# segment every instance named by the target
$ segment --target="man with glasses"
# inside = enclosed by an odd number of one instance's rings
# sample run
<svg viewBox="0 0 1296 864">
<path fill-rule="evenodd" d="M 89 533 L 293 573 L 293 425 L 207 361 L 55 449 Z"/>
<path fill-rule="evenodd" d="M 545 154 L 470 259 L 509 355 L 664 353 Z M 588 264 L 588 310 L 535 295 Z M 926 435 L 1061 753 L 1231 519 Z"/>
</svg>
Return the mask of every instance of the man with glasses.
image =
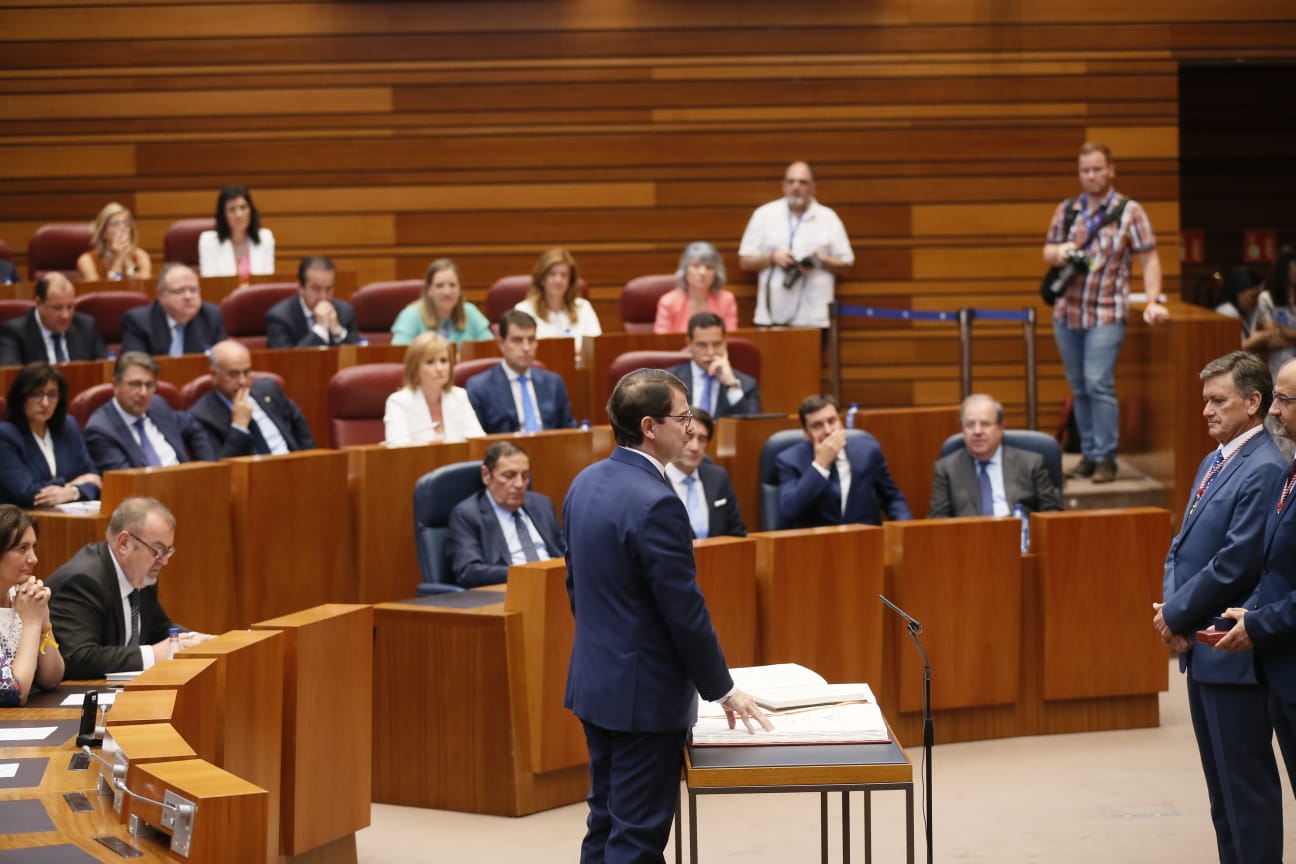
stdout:
<svg viewBox="0 0 1296 864">
<path fill-rule="evenodd" d="M 853 251 L 841 220 L 834 211 L 815 200 L 815 175 L 807 162 L 797 161 L 786 168 L 782 186 L 783 197 L 763 205 L 754 212 L 745 230 L 739 247 L 740 267 L 746 271 L 759 271 L 757 302 L 754 321 L 757 326 L 802 326 L 824 328 L 829 326 L 829 305 L 834 298 L 836 276 L 844 274 L 854 263 Z"/>
<path fill-rule="evenodd" d="M 202 301 L 197 273 L 186 265 L 174 262 L 164 265 L 159 276 L 156 298 L 150 305 L 129 310 L 122 318 L 122 352 L 138 351 L 153 355 L 177 356 L 193 353 L 206 353 L 215 344 L 227 338 L 219 305 Z"/>
<path fill-rule="evenodd" d="M 66 665 L 66 679 L 101 679 L 109 673 L 142 670 L 172 656 L 167 632 L 174 626 L 159 602 L 156 583 L 159 574 L 175 554 L 175 518 L 163 504 L 153 498 L 128 498 L 112 513 L 104 542 L 87 544 L 50 576 L 46 583 L 51 590 L 50 619 Z M 178 639 L 182 648 L 205 642 L 210 636 L 184 630 Z"/>
<path fill-rule="evenodd" d="M 567 543 L 567 587 L 576 621 L 565 703 L 583 723 L 590 760 L 589 812 L 580 861 L 661 861 L 677 802 L 684 742 L 697 716 L 697 697 L 722 704 L 732 724 L 740 719 L 749 730 L 772 727 L 751 698 L 734 686 L 696 577 L 688 512 L 664 477 L 664 467 L 682 454 L 691 424 L 685 387 L 679 379 L 660 369 L 640 369 L 621 378 L 608 402 L 608 412 L 618 446 L 609 457 L 586 468 L 572 482 L 565 500 L 563 526 Z"/>
<path fill-rule="evenodd" d="M 125 468 L 169 466 L 189 461 L 215 461 L 217 456 L 201 425 L 189 413 L 173 410 L 156 392 L 159 367 L 150 355 L 140 352 L 126 352 L 119 357 L 114 368 L 114 396 L 93 413 L 86 425 L 85 440 L 92 459 L 101 473 Z"/>
<path fill-rule="evenodd" d="M 779 481 L 779 510 L 783 528 L 801 528 L 854 523 L 881 525 L 879 503 L 890 520 L 907 520 L 912 518 L 905 498 L 892 479 L 879 444 L 872 436 L 849 437 L 839 417 L 839 407 L 835 398 L 826 394 L 806 397 L 798 408 L 805 440 L 783 450 L 776 459 Z"/>
<path fill-rule="evenodd" d="M 290 400 L 273 378 L 265 377 L 253 380 L 251 354 L 245 345 L 233 339 L 216 343 L 209 356 L 213 387 L 190 407 L 189 412 L 200 423 L 221 458 L 250 455 L 282 454 L 316 447 L 308 424 L 297 405 Z"/>
<path fill-rule="evenodd" d="M 90 315 L 75 312 L 76 293 L 73 284 L 60 272 L 51 272 L 42 277 L 35 285 L 35 307 L 25 315 L 5 322 L 0 327 L 0 366 L 21 365 L 32 362 L 59 364 L 71 361 L 99 360 L 106 357 L 106 348 L 96 329 L 95 321 Z"/>
</svg>

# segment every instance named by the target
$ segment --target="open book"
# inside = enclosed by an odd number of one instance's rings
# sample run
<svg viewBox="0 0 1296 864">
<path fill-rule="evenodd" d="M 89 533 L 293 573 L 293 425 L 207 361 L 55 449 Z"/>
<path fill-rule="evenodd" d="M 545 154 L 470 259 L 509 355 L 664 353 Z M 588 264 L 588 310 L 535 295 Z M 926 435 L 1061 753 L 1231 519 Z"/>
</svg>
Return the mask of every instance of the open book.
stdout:
<svg viewBox="0 0 1296 864">
<path fill-rule="evenodd" d="M 811 670 L 796 664 L 778 664 L 770 666 L 740 668 L 730 670 L 736 685 L 750 695 L 767 710 L 775 728 L 773 732 L 760 731 L 753 735 L 740 723 L 730 730 L 723 708 L 719 704 L 699 701 L 699 716 L 692 735 L 694 746 L 844 743 L 877 743 L 890 741 L 890 734 L 868 684 L 830 684 Z"/>
</svg>

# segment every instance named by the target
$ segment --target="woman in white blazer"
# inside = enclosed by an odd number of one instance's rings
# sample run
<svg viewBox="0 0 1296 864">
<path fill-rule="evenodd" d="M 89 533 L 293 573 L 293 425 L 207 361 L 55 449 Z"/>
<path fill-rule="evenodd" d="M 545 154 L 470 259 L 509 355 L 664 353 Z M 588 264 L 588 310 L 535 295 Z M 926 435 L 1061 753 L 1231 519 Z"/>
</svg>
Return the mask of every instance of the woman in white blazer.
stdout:
<svg viewBox="0 0 1296 864">
<path fill-rule="evenodd" d="M 239 276 L 244 283 L 252 275 L 274 274 L 275 270 L 275 241 L 271 231 L 260 227 L 259 214 L 246 187 L 238 185 L 221 188 L 216 209 L 216 231 L 203 231 L 199 237 L 199 267 L 201 276 Z"/>
<path fill-rule="evenodd" d="M 388 397 L 385 408 L 384 423 L 385 430 L 384 443 L 390 446 L 421 445 L 436 441 L 459 441 L 485 435 L 465 389 L 453 385 L 454 378 L 450 342 L 439 333 L 430 331 L 418 335 L 407 349 L 405 356 L 405 386 Z"/>
</svg>

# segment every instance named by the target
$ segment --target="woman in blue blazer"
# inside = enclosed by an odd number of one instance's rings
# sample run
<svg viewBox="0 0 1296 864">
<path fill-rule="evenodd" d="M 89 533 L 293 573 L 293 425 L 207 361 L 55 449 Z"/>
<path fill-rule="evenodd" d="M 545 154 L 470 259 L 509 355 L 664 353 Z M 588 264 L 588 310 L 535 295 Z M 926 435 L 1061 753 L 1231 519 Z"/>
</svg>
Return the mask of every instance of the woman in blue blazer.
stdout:
<svg viewBox="0 0 1296 864">
<path fill-rule="evenodd" d="M 0 424 L 0 502 L 28 508 L 54 505 L 80 500 L 97 500 L 100 496 L 101 482 L 75 420 L 67 416 L 67 383 L 55 366 L 38 361 L 24 366 L 14 379 L 8 393 L 4 422 Z"/>
</svg>

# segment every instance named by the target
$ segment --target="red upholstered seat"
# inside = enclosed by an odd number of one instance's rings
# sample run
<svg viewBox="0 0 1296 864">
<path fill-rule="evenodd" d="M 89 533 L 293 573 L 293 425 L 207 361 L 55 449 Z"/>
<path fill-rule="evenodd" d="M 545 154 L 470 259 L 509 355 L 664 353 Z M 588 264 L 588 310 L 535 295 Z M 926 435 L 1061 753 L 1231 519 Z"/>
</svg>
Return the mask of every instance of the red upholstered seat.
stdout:
<svg viewBox="0 0 1296 864">
<path fill-rule="evenodd" d="M 665 369 L 689 360 L 691 355 L 686 351 L 630 351 L 617 356 L 613 361 L 608 371 L 609 392 L 615 389 L 616 385 L 625 374 L 640 368 L 650 368 Z"/>
<path fill-rule="evenodd" d="M 729 336 L 726 341 L 727 350 L 731 366 L 736 370 L 746 373 L 759 381 L 761 370 L 761 357 L 759 348 L 756 344 L 745 338 Z"/>
<path fill-rule="evenodd" d="M 659 274 L 636 277 L 625 285 L 622 296 L 622 310 L 623 328 L 625 332 L 652 332 L 659 298 L 668 291 L 678 287 L 680 281 L 672 274 Z"/>
<path fill-rule="evenodd" d="M 36 281 L 47 272 L 60 271 L 70 279 L 78 279 L 77 259 L 91 247 L 92 227 L 87 223 L 57 223 L 40 226 L 28 241 L 28 267 L 31 280 Z"/>
<path fill-rule="evenodd" d="M 100 291 L 78 296 L 75 302 L 75 311 L 85 313 L 94 318 L 97 330 L 104 342 L 112 346 L 120 343 L 122 336 L 122 318 L 128 310 L 151 303 L 151 297 L 139 291 Z"/>
<path fill-rule="evenodd" d="M 188 410 L 204 395 L 212 388 L 212 376 L 208 374 L 203 374 L 184 385 L 179 392 L 179 397 L 184 409 Z M 251 376 L 254 381 L 266 378 L 273 380 L 282 390 L 284 387 L 284 379 L 275 372 L 253 371 Z"/>
<path fill-rule="evenodd" d="M 180 262 L 194 268 L 199 266 L 198 239 L 202 232 L 216 229 L 215 219 L 209 217 L 184 219 L 173 222 L 168 229 L 164 238 L 164 257 L 167 262 Z"/>
<path fill-rule="evenodd" d="M 514 307 L 525 298 L 532 284 L 531 275 L 522 274 L 502 277 L 494 282 L 487 290 L 485 314 L 491 323 L 495 324 L 503 314 Z M 589 300 L 589 290 L 584 278 L 577 280 L 577 288 L 581 297 Z"/>
<path fill-rule="evenodd" d="M 501 362 L 501 357 L 486 357 L 456 362 L 454 369 L 454 382 L 456 386 L 464 387 L 469 379 L 488 370 Z M 547 368 L 543 363 L 536 361 L 533 367 L 543 369 Z"/>
<path fill-rule="evenodd" d="M 34 301 L 29 299 L 0 299 L 0 322 L 24 316 L 34 307 Z"/>
<path fill-rule="evenodd" d="M 278 283 L 261 283 L 236 290 L 225 297 L 220 303 L 226 334 L 244 344 L 250 349 L 264 348 L 266 344 L 266 316 L 271 307 L 283 300 L 297 294 L 299 286 L 294 282 Z"/>
<path fill-rule="evenodd" d="M 330 444 L 331 448 L 380 443 L 384 440 L 383 416 L 387 397 L 402 386 L 404 381 L 404 366 L 400 363 L 379 363 L 354 366 L 342 369 L 333 376 L 329 383 L 328 394 L 330 425 Z"/>
<path fill-rule="evenodd" d="M 354 293 L 350 300 L 356 314 L 356 327 L 371 344 L 383 344 L 391 342 L 390 328 L 399 312 L 422 295 L 424 282 L 420 279 L 368 283 Z"/>
<path fill-rule="evenodd" d="M 71 398 L 68 405 L 68 415 L 76 419 L 79 427 L 83 429 L 94 411 L 107 402 L 113 395 L 114 385 L 110 382 L 95 385 L 82 391 Z M 158 381 L 157 395 L 163 398 L 172 409 L 182 410 L 181 392 L 170 382 Z"/>
</svg>

